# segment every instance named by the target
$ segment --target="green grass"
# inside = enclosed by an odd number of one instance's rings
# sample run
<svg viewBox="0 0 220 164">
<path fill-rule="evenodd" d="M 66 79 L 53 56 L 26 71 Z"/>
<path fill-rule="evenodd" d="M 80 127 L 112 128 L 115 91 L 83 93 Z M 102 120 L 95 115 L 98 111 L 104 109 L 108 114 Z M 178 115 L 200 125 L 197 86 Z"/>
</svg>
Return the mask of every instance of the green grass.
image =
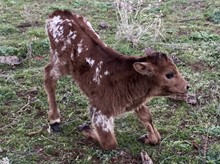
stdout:
<svg viewBox="0 0 220 164">
<path fill-rule="evenodd" d="M 143 149 L 148 153 L 155 163 L 167 164 L 176 163 L 190 163 L 195 164 L 199 163 L 220 164 L 220 158 L 220 40 L 220 19 L 219 15 L 220 1 L 216 0 L 194 0 L 190 1 L 178 0 L 163 1 L 147 12 L 156 14 L 160 9 L 163 14 L 162 20 L 163 26 L 163 38 L 158 38 L 155 43 L 146 38 L 134 47 L 128 41 L 116 39 L 117 26 L 116 9 L 113 1 L 99 0 L 65 0 L 61 1 L 41 0 L 39 2 L 31 0 L 1 0 L 0 5 L 0 56 L 6 56 L 15 55 L 22 59 L 22 65 L 16 66 L 0 65 L 0 161 L 7 156 L 11 163 L 54 163 L 141 163 L 140 153 Z M 137 142 L 137 138 L 146 132 L 133 113 L 129 113 L 116 120 L 116 131 L 119 147 L 112 151 L 103 151 L 97 143 L 85 138 L 77 129 L 78 125 L 88 122 L 87 99 L 83 96 L 69 76 L 58 81 L 57 98 L 62 116 L 62 126 L 63 132 L 58 134 L 48 134 L 47 129 L 47 111 L 48 107 L 46 95 L 43 86 L 43 67 L 47 64 L 49 48 L 47 36 L 44 31 L 44 26 L 47 15 L 57 8 L 71 10 L 86 17 L 92 24 L 103 40 L 111 47 L 127 55 L 143 55 L 143 47 L 151 47 L 159 51 L 165 52 L 170 55 L 174 55 L 180 59 L 181 63 L 177 64 L 180 70 L 189 81 L 192 86 L 190 92 L 195 93 L 198 98 L 198 105 L 191 106 L 183 102 L 178 102 L 163 98 L 155 98 L 148 104 L 152 110 L 154 121 L 163 139 L 160 145 L 156 146 L 144 145 Z M 102 20 L 111 26 L 105 30 L 99 28 L 99 24 Z M 34 135 L 29 134 L 42 130 Z M 151 2 L 156 1 L 146 1 L 146 5 Z"/>
</svg>

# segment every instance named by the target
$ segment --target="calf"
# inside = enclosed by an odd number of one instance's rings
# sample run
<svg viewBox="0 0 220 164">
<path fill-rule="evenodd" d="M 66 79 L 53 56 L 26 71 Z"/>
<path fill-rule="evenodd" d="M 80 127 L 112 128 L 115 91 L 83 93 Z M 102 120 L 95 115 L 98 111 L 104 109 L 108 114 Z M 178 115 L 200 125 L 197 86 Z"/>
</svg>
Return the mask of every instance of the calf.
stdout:
<svg viewBox="0 0 220 164">
<path fill-rule="evenodd" d="M 152 122 L 151 112 L 145 104 L 151 97 L 160 96 L 187 95 L 188 84 L 180 74 L 172 61 L 168 58 L 166 54 L 158 52 L 149 52 L 144 57 L 130 56 L 123 55 L 108 47 L 101 41 L 89 22 L 84 18 L 68 11 L 57 10 L 50 15 L 47 21 L 46 27 L 50 42 L 50 62 L 45 68 L 45 89 L 47 93 L 49 105 L 49 109 L 48 113 L 49 123 L 53 131 L 59 131 L 60 113 L 55 98 L 56 81 L 62 76 L 67 75 L 71 75 L 74 80 L 84 94 L 88 97 L 90 108 L 90 112 L 92 127 L 86 126 L 82 128 L 83 134 L 98 141 L 103 149 L 112 149 L 116 148 L 117 144 L 114 131 L 114 118 L 119 115 L 129 111 L 134 110 L 140 120 L 149 133 L 141 138 L 145 143 L 158 144 L 161 139 L 160 135 Z"/>
</svg>

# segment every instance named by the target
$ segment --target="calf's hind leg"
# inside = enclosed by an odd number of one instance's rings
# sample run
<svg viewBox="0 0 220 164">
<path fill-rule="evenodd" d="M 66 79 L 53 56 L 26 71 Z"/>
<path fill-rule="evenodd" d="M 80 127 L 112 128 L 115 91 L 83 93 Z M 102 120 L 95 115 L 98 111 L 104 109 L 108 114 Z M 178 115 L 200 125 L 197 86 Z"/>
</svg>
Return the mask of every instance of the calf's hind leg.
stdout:
<svg viewBox="0 0 220 164">
<path fill-rule="evenodd" d="M 144 125 L 148 132 L 148 134 L 141 137 L 140 140 L 144 142 L 144 143 L 155 144 L 159 144 L 161 139 L 161 137 L 159 133 L 155 127 L 153 125 L 152 116 L 150 110 L 146 107 L 148 106 L 142 105 L 141 107 L 136 110 L 135 111 L 139 119 L 143 124 Z"/>
<path fill-rule="evenodd" d="M 103 114 L 95 108 L 91 108 L 91 116 L 92 128 L 91 128 L 88 126 L 81 127 L 81 130 L 86 137 L 90 137 L 94 139 L 95 140 L 97 140 L 103 149 L 108 150 L 115 149 L 117 146 L 117 142 L 115 137 L 114 128 L 114 119 L 113 117 L 109 117 Z"/>
<path fill-rule="evenodd" d="M 50 63 L 44 68 L 45 76 L 44 82 L 45 88 L 45 92 L 46 90 L 49 105 L 48 118 L 51 129 L 55 132 L 59 132 L 60 130 L 59 126 L 60 122 L 60 112 L 57 106 L 55 93 L 56 89 L 56 85 L 57 81 L 60 77 L 66 73 L 64 66 L 57 64 Z"/>
</svg>

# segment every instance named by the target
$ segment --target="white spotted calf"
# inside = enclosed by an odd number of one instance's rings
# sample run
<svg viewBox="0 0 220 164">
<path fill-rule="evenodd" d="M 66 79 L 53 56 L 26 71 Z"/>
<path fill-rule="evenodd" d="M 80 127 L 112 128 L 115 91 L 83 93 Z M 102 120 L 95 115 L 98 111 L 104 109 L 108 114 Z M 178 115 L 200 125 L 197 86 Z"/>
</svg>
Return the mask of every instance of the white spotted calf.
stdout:
<svg viewBox="0 0 220 164">
<path fill-rule="evenodd" d="M 82 17 L 68 11 L 57 10 L 50 15 L 46 27 L 50 43 L 50 52 L 51 58 L 49 63 L 45 68 L 45 89 L 47 93 L 49 105 L 48 118 L 53 131 L 59 131 L 60 116 L 60 112 L 57 106 L 55 97 L 56 83 L 61 76 L 67 75 L 71 75 L 74 80 L 83 92 L 88 98 L 90 106 L 90 111 L 92 126 L 83 126 L 81 129 L 84 135 L 93 138 L 99 142 L 103 149 L 116 149 L 117 143 L 114 132 L 114 119 L 115 117 L 128 111 L 134 110 L 140 120 L 148 131 L 148 134 L 142 137 L 143 142 L 153 144 L 158 144 L 161 138 L 159 133 L 153 125 L 152 119 L 150 111 L 145 104 L 150 97 L 161 96 L 187 95 L 188 84 L 180 74 L 172 61 L 165 54 L 158 52 L 151 52 L 142 57 L 131 57 L 123 55 L 108 47 L 101 41 L 89 22 Z"/>
</svg>

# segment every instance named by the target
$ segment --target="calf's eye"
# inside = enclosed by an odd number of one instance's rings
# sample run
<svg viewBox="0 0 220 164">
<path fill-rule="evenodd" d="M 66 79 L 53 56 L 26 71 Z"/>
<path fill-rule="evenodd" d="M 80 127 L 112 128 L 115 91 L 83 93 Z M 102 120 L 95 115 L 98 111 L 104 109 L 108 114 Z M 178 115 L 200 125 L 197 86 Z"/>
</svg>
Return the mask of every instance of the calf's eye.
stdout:
<svg viewBox="0 0 220 164">
<path fill-rule="evenodd" d="M 170 79 L 174 77 L 174 75 L 171 71 L 170 73 L 167 73 L 166 76 L 167 79 Z"/>
</svg>

